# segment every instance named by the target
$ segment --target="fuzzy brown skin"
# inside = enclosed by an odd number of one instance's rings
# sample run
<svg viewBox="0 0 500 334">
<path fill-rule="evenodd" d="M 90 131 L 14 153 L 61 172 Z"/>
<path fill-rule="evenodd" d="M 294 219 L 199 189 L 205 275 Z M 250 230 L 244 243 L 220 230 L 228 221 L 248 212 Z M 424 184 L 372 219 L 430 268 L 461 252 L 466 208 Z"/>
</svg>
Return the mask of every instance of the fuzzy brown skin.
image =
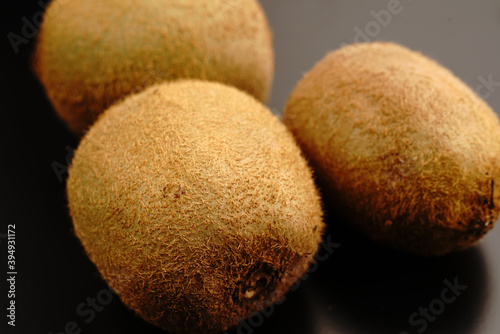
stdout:
<svg viewBox="0 0 500 334">
<path fill-rule="evenodd" d="M 290 129 L 326 184 L 328 195 L 333 199 L 329 205 L 372 239 L 398 249 L 421 255 L 439 255 L 466 248 L 476 243 L 492 227 L 498 216 L 500 191 L 496 190 L 495 184 L 500 185 L 500 126 L 497 116 L 475 93 L 449 71 L 423 55 L 391 43 L 376 42 L 348 46 L 330 53 L 313 68 L 297 85 L 285 106 L 283 120 Z"/>
<path fill-rule="evenodd" d="M 146 320 L 172 333 L 214 333 L 221 332 L 258 309 L 282 298 L 291 285 L 306 271 L 319 244 L 324 226 L 320 202 L 310 170 L 292 136 L 284 125 L 266 108 L 252 97 L 234 88 L 217 83 L 183 81 L 175 83 L 155 85 L 106 111 L 84 137 L 76 151 L 67 182 L 67 194 L 75 232 L 103 277 L 126 305 Z"/>
<path fill-rule="evenodd" d="M 53 0 L 48 7 L 41 28 L 34 58 L 34 69 L 45 89 L 48 97 L 57 112 L 75 134 L 79 136 L 93 123 L 99 114 L 113 103 L 152 84 L 179 78 L 193 78 L 216 81 L 232 85 L 248 92 L 264 103 L 268 98 L 274 71 L 274 59 L 271 34 L 266 17 L 257 0 L 103 0 L 73 1 Z"/>
</svg>

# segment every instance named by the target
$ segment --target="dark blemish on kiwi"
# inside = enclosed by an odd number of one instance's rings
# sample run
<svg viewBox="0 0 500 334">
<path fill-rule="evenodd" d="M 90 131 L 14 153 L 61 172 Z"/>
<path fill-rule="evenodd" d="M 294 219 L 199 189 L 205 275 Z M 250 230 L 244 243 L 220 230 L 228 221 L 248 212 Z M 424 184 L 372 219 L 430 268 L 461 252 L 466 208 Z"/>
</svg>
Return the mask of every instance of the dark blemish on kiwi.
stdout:
<svg viewBox="0 0 500 334">
<path fill-rule="evenodd" d="M 247 276 L 237 282 L 231 297 L 233 303 L 243 302 L 247 300 L 254 300 L 268 297 L 269 293 L 275 290 L 277 282 L 280 280 L 280 275 L 270 264 L 264 263 L 256 264 L 249 270 Z"/>
<path fill-rule="evenodd" d="M 488 222 L 480 221 L 476 221 L 473 226 L 469 229 L 468 233 L 474 237 L 474 238 L 478 238 L 483 236 L 490 228 L 489 229 L 489 224 Z"/>
<path fill-rule="evenodd" d="M 184 194 L 184 189 L 183 185 L 179 185 L 179 188 L 178 192 L 174 194 L 175 199 L 176 198 L 180 198 L 180 196 Z"/>
<path fill-rule="evenodd" d="M 203 279 L 201 274 L 200 273 L 196 273 L 193 277 L 193 286 L 197 289 L 201 290 L 202 289 L 204 284 L 203 283 Z"/>
</svg>

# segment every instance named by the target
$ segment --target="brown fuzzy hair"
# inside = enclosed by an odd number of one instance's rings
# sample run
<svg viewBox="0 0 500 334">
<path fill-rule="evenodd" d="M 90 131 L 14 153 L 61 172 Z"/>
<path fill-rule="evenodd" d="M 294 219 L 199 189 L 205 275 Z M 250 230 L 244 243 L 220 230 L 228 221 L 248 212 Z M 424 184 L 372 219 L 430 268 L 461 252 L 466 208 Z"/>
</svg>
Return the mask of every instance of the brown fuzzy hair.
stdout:
<svg viewBox="0 0 500 334">
<path fill-rule="evenodd" d="M 282 298 L 291 285 L 306 271 L 318 247 L 324 226 L 320 201 L 310 169 L 288 129 L 265 107 L 251 96 L 236 89 L 222 84 L 197 81 L 181 81 L 155 85 L 108 109 L 82 139 L 69 170 L 67 190 L 70 211 L 76 234 L 103 277 L 126 305 L 146 320 L 172 333 L 212 333 L 221 332 L 256 311 Z"/>
<path fill-rule="evenodd" d="M 271 34 L 266 17 L 257 0 L 165 0 L 131 1 L 103 0 L 73 1 L 54 0 L 50 2 L 43 19 L 34 56 L 34 69 L 45 89 L 48 97 L 56 111 L 74 133 L 80 136 L 104 109 L 133 92 L 137 92 L 154 83 L 181 78 L 191 78 L 216 81 L 232 85 L 248 92 L 263 102 L 268 98 L 274 71 L 274 59 Z"/>
<path fill-rule="evenodd" d="M 437 255 L 463 249 L 475 244 L 494 225 L 500 210 L 500 193 L 494 186 L 500 181 L 500 127 L 498 117 L 472 90 L 445 68 L 421 54 L 392 43 L 376 42 L 348 46 L 330 53 L 315 65 L 296 86 L 285 107 L 283 119 L 316 169 L 325 186 L 325 191 L 332 200 L 327 204 L 371 238 L 386 245 L 416 254 Z"/>
</svg>

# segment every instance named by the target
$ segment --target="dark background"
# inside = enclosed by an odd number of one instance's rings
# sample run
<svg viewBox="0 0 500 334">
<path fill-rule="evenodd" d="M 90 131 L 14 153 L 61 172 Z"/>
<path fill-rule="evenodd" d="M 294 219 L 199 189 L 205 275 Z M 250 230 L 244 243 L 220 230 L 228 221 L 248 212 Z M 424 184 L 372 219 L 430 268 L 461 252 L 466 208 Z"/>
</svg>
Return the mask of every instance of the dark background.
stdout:
<svg viewBox="0 0 500 334">
<path fill-rule="evenodd" d="M 1 95 L 0 162 L 1 198 L 0 257 L 2 272 L 0 288 L 1 333 L 66 333 L 72 322 L 84 333 L 162 333 L 136 317 L 124 307 L 116 296 L 92 314 L 87 299 L 105 296 L 107 287 L 73 235 L 65 197 L 65 176 L 63 166 L 67 165 L 68 152 L 78 144 L 54 113 L 41 88 L 29 69 L 29 60 L 34 41 L 32 37 L 15 52 L 6 35 L 11 32 L 22 36 L 23 17 L 30 21 L 44 9 L 37 1 L 12 1 L 3 5 L 1 24 Z M 454 333 L 495 334 L 500 332 L 500 240 L 498 227 L 489 233 L 479 247 L 440 258 L 421 259 L 383 249 L 364 240 L 333 217 L 327 217 L 329 228 L 325 237 L 341 245 L 287 296 L 285 303 L 252 318 L 233 333 L 395 333 Z M 392 1 L 261 0 L 274 32 L 277 68 L 270 108 L 278 115 L 287 96 L 301 76 L 329 51 L 356 40 L 391 40 L 423 52 L 445 65 L 474 89 L 479 91 L 496 112 L 500 112 L 500 87 L 478 87 L 486 80 L 500 81 L 500 4 L 497 0 L 461 1 L 453 0 L 434 1 L 400 0 L 399 13 L 377 23 L 376 16 Z M 7 289 L 5 278 L 7 259 L 7 224 L 16 224 L 16 328 L 6 326 Z M 432 321 L 414 326 L 408 322 L 408 316 L 440 298 L 446 281 L 455 281 L 468 287 Z M 62 182 L 53 168 L 58 165 Z"/>
</svg>

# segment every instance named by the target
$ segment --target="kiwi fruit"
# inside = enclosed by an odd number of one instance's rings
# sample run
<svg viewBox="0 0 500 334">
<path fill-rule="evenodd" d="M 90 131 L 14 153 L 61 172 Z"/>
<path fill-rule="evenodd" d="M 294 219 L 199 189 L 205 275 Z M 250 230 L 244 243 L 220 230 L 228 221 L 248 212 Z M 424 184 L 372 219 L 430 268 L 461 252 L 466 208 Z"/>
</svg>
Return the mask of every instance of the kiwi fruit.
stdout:
<svg viewBox="0 0 500 334">
<path fill-rule="evenodd" d="M 468 86 L 441 65 L 423 55 L 396 44 L 387 42 L 375 42 L 350 45 L 329 53 L 300 80 L 289 97 L 284 109 L 283 122 L 289 127 L 317 173 L 325 196 L 329 198 L 326 205 L 336 216 L 377 242 L 396 249 L 419 255 L 440 255 L 464 249 L 475 244 L 493 227 L 500 211 L 499 192 L 496 186 L 500 179 L 500 125 L 497 115 Z"/>
<path fill-rule="evenodd" d="M 41 25 L 33 60 L 33 66 L 55 110 L 76 135 L 80 136 L 106 108 L 130 94 L 162 81 L 189 78 L 222 82 L 243 89 L 264 103 L 268 99 L 274 71 L 274 59 L 271 34 L 266 17 L 257 0 L 153 0 L 133 1 L 99 0 L 77 1 L 55 0 L 50 2 Z"/>
<path fill-rule="evenodd" d="M 126 305 L 147 321 L 173 333 L 217 333 L 237 324 L 239 320 L 281 299 L 292 284 L 307 270 L 318 247 L 324 226 L 320 201 L 310 169 L 291 133 L 269 110 L 253 97 L 233 87 L 214 82 L 181 80 L 157 84 L 129 97 L 105 111 L 82 139 L 73 159 L 67 183 L 67 196 L 75 233 L 103 277 Z"/>
</svg>

